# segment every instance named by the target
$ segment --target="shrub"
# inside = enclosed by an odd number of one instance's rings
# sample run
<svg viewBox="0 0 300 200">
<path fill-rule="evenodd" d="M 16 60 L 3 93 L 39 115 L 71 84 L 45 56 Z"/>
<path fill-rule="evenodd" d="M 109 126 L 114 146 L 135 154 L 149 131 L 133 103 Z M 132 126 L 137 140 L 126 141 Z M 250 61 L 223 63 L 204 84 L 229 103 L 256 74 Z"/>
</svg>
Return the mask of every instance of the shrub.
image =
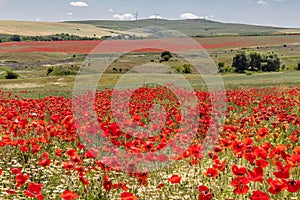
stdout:
<svg viewBox="0 0 300 200">
<path fill-rule="evenodd" d="M 5 78 L 8 79 L 16 79 L 20 76 L 18 74 L 10 70 L 6 71 L 6 73 Z"/>
<path fill-rule="evenodd" d="M 47 72 L 47 76 L 53 72 L 54 71 L 53 67 L 48 67 Z"/>
<path fill-rule="evenodd" d="M 162 52 L 161 56 L 162 60 L 168 62 L 172 57 L 172 53 L 171 55 L 170 51 L 165 51 L 163 52 Z"/>
<path fill-rule="evenodd" d="M 300 70 L 300 63 L 298 63 L 297 68 L 297 70 Z"/>
<path fill-rule="evenodd" d="M 191 73 L 191 65 L 189 64 L 184 64 L 183 67 L 183 73 L 187 74 Z"/>
</svg>

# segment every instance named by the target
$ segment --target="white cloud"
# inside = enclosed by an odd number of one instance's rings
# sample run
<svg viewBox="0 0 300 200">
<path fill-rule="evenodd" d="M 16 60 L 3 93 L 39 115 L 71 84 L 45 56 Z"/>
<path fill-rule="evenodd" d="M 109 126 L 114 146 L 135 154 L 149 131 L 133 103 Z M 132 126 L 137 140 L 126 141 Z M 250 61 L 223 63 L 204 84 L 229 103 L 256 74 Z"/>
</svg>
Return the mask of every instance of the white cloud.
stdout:
<svg viewBox="0 0 300 200">
<path fill-rule="evenodd" d="M 152 15 L 148 17 L 151 19 L 156 19 L 154 18 L 158 19 L 162 19 L 162 17 L 158 15 L 154 16 L 156 15 Z"/>
<path fill-rule="evenodd" d="M 109 12 L 113 12 L 113 9 L 108 9 Z"/>
<path fill-rule="evenodd" d="M 122 15 L 118 14 L 113 15 L 114 20 L 115 19 L 122 20 L 133 20 L 134 18 L 134 16 L 133 15 L 129 13 L 126 13 Z"/>
<path fill-rule="evenodd" d="M 190 13 L 182 13 L 180 16 L 181 19 L 199 19 L 200 17 L 194 14 Z"/>
<path fill-rule="evenodd" d="M 88 5 L 86 2 L 78 1 L 74 2 L 70 2 L 71 7 L 72 6 L 79 7 L 87 7 Z"/>
<path fill-rule="evenodd" d="M 257 1 L 257 4 L 264 6 L 268 5 L 267 4 L 267 1 L 262 0 L 258 0 L 260 1 Z"/>
<path fill-rule="evenodd" d="M 73 14 L 72 12 L 70 12 L 66 14 L 70 15 L 74 15 Z"/>
</svg>

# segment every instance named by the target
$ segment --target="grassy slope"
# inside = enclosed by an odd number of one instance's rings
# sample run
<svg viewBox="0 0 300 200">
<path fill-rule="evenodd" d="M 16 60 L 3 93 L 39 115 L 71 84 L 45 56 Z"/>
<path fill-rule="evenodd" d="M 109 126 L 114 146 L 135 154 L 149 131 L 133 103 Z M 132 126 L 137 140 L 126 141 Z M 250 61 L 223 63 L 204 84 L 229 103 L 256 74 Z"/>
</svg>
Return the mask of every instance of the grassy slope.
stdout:
<svg viewBox="0 0 300 200">
<path fill-rule="evenodd" d="M 105 28 L 123 31 L 133 29 L 151 26 L 154 25 L 161 26 L 167 29 L 174 30 L 181 32 L 190 36 L 203 35 L 207 35 L 238 34 L 274 33 L 283 32 L 300 32 L 300 30 L 294 29 L 287 29 L 272 27 L 237 24 L 223 23 L 206 20 L 160 20 L 146 19 L 148 20 L 128 21 L 115 21 L 105 20 L 73 21 L 67 23 L 86 24 L 91 24 L 96 26 L 100 28 Z"/>
<path fill-rule="evenodd" d="M 80 36 L 93 37 L 95 33 L 97 37 L 115 35 L 114 30 L 102 28 L 99 28 L 93 25 L 87 24 L 62 23 L 56 22 L 38 22 L 18 21 L 0 21 L 0 35 L 8 35 L 17 34 L 27 36 L 38 36 L 36 35 L 45 36 L 60 33 L 67 33 Z"/>
</svg>

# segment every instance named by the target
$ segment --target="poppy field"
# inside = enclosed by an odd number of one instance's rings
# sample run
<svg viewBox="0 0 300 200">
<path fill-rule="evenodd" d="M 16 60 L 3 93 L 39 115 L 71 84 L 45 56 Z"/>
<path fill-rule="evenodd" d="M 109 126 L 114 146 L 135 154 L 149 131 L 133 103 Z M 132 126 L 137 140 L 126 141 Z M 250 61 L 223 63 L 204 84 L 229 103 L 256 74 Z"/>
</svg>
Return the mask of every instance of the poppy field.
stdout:
<svg viewBox="0 0 300 200">
<path fill-rule="evenodd" d="M 226 117 L 222 126 L 217 128 L 220 134 L 212 135 L 210 131 L 212 114 L 210 95 L 207 91 L 196 90 L 198 112 L 197 117 L 199 123 L 196 128 L 187 127 L 189 134 L 180 135 L 180 124 L 191 121 L 183 118 L 176 96 L 163 87 L 144 87 L 136 90 L 131 97 L 129 113 L 131 118 L 119 126 L 112 112 L 112 89 L 97 91 L 93 105 L 97 117 L 96 122 L 90 121 L 91 115 L 82 115 L 78 119 L 74 119 L 72 105 L 76 101 L 84 111 L 91 94 L 70 98 L 55 96 L 48 96 L 44 98 L 25 98 L 0 90 L 0 199 L 118 199 L 125 200 L 148 199 L 197 199 L 201 200 L 220 199 L 246 199 L 257 200 L 280 199 L 300 199 L 300 143 L 299 139 L 300 129 L 300 90 L 299 86 L 235 89 L 226 91 Z M 154 113 L 150 109 L 154 102 L 161 104 L 165 111 L 165 123 L 152 124 L 150 119 L 154 118 L 163 121 L 162 116 Z M 125 132 L 122 126 L 148 127 L 152 134 L 141 132 L 133 133 Z M 155 170 L 147 170 L 139 167 L 139 163 L 150 163 L 154 161 L 159 168 Z M 208 137 L 216 137 L 217 142 L 209 149 L 203 142 Z M 170 155 L 158 153 L 168 145 L 172 146 Z M 179 89 L 178 94 L 188 98 L 189 93 L 183 89 Z M 121 105 L 118 106 L 117 116 L 123 115 Z M 182 149 L 174 140 L 188 145 Z M 108 143 L 97 144 L 95 140 L 104 140 Z M 126 95 L 128 91 L 118 91 L 118 95 Z M 85 122 L 80 128 L 77 120 Z"/>
<path fill-rule="evenodd" d="M 221 37 L 203 38 L 194 38 L 196 42 L 202 45 L 203 48 L 209 50 L 218 49 L 241 48 L 246 48 L 268 46 L 298 45 L 300 41 L 299 35 L 277 35 L 273 36 L 234 36 L 236 37 L 228 36 Z M 89 41 L 83 40 L 84 41 L 77 40 L 79 41 L 52 41 L 26 42 L 8 42 L 0 43 L 0 53 L 11 53 L 24 52 L 28 53 L 37 52 L 51 52 L 70 53 L 87 54 L 91 52 L 96 46 L 100 44 L 104 40 L 93 40 Z M 143 46 L 151 46 L 152 43 L 159 43 L 159 40 L 153 40 L 152 39 L 139 41 L 140 40 L 105 40 L 110 42 L 106 47 L 101 49 L 101 53 L 106 52 L 121 52 L 126 50 L 125 46 L 132 45 L 137 45 L 133 43 L 141 43 L 142 41 Z M 138 52 L 157 52 L 157 50 L 150 49 L 143 49 Z M 181 48 L 183 48 L 184 44 L 181 44 Z M 176 41 L 174 39 L 174 44 Z"/>
</svg>

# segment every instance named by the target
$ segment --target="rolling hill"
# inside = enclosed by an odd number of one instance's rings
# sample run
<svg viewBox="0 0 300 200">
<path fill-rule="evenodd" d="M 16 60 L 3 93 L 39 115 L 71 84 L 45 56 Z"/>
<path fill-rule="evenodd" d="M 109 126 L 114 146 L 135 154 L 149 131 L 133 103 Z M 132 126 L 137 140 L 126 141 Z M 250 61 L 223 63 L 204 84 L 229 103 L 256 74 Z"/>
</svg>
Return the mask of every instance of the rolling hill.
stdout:
<svg viewBox="0 0 300 200">
<path fill-rule="evenodd" d="M 123 31 L 151 26 L 155 25 L 163 27 L 167 29 L 178 31 L 185 34 L 189 36 L 194 36 L 227 35 L 252 35 L 257 34 L 261 35 L 266 34 L 291 33 L 300 33 L 300 29 L 291 29 L 266 26 L 247 25 L 243 24 L 224 23 L 207 20 L 202 19 L 188 20 L 166 20 L 158 19 L 160 20 L 148 19 L 143 20 L 131 21 L 120 21 L 100 20 L 78 21 L 70 21 L 65 23 L 86 24 L 93 25 L 99 28 L 106 29 L 111 29 L 119 31 Z"/>
<path fill-rule="evenodd" d="M 5 20 L 7 21 L 0 20 L 0 35 L 11 35 L 16 34 L 24 36 L 45 36 L 57 34 L 66 33 L 83 37 L 90 37 L 115 36 L 119 34 L 123 34 L 148 35 L 146 34 L 138 34 L 134 29 L 152 26 L 154 25 L 162 27 L 169 30 L 175 30 L 190 36 L 240 35 L 263 35 L 285 33 L 300 33 L 300 29 L 291 29 L 265 26 L 261 26 L 240 24 L 224 23 L 201 19 L 191 20 L 165 20 L 143 19 L 145 20 L 129 21 L 96 20 L 80 21 L 54 22 L 41 22 L 19 21 L 13 21 Z"/>
<path fill-rule="evenodd" d="M 95 27 L 97 26 L 90 24 L 71 23 L 49 22 L 41 22 L 19 21 L 0 21 L 0 35 L 11 35 L 15 34 L 25 36 L 45 36 L 57 34 L 66 33 L 83 37 L 92 37 L 97 36 L 95 37 L 110 36 L 117 35 L 121 33 L 127 33 L 124 31 L 116 31 L 111 29 Z"/>
</svg>

